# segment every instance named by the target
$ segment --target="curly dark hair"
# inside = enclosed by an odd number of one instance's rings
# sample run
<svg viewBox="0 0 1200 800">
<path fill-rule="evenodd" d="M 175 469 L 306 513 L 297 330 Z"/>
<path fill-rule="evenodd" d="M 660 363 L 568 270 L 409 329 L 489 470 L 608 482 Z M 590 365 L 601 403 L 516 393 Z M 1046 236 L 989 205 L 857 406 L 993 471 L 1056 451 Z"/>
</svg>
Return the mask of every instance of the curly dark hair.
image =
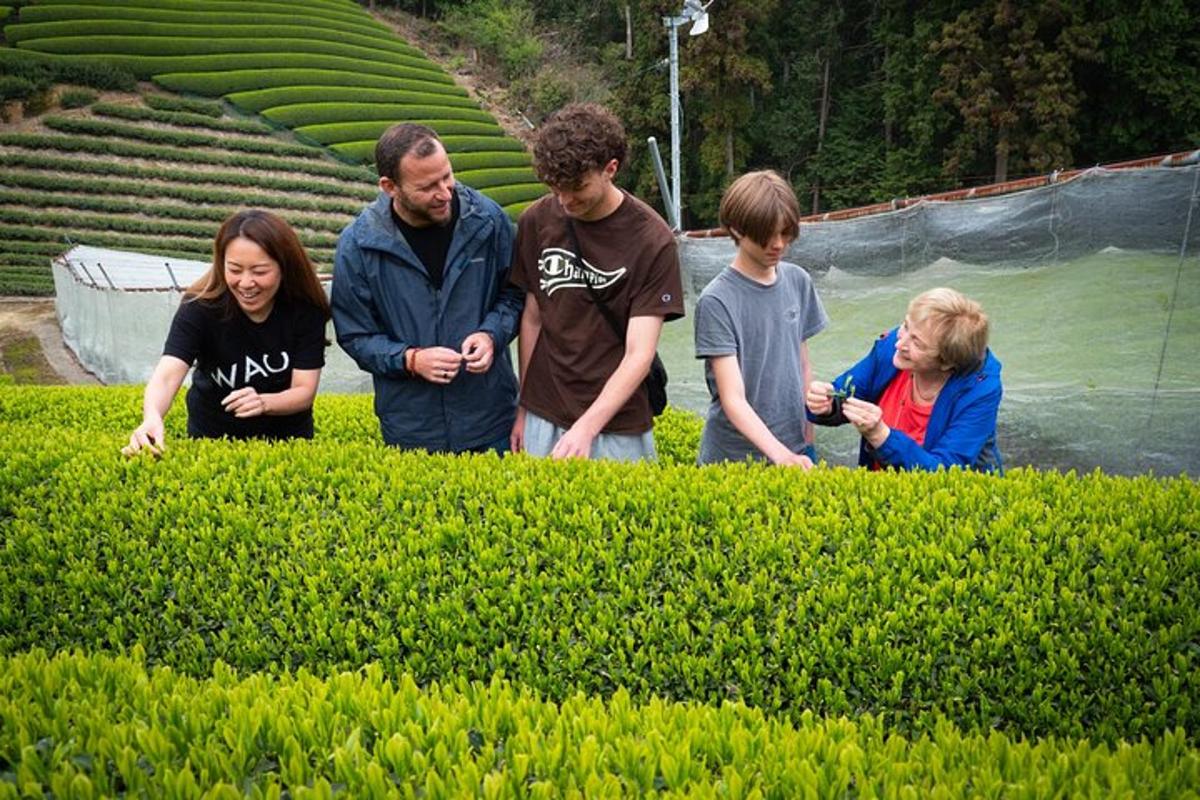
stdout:
<svg viewBox="0 0 1200 800">
<path fill-rule="evenodd" d="M 551 187 L 569 190 L 578 188 L 587 173 L 604 168 L 613 158 L 620 164 L 624 162 L 627 151 L 626 135 L 622 123 L 612 112 L 597 103 L 576 103 L 565 106 L 550 116 L 538 131 L 533 150 L 534 169 L 539 179 Z"/>
</svg>

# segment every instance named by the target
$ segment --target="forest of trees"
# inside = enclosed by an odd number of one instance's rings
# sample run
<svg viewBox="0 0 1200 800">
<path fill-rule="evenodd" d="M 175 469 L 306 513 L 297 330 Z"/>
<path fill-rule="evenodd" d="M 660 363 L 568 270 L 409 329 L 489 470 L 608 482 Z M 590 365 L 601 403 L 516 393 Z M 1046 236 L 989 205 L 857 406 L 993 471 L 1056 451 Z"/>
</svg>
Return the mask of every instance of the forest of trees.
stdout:
<svg viewBox="0 0 1200 800">
<path fill-rule="evenodd" d="M 752 168 L 776 168 L 791 180 L 809 213 L 1088 165 L 1200 147 L 1200 8 L 1187 0 L 938 0 L 922 3 L 883 0 L 713 0 L 710 31 L 699 37 L 680 36 L 680 75 L 684 113 L 683 200 L 685 229 L 714 225 L 719 195 L 731 176 Z M 510 99 L 534 122 L 570 99 L 598 100 L 610 104 L 625 120 L 634 147 L 623 180 L 632 190 L 656 202 L 659 194 L 644 139 L 653 134 L 669 158 L 669 98 L 665 60 L 669 39 L 661 18 L 679 13 L 683 0 L 373 0 L 372 5 L 394 7 L 435 20 L 488 59 L 510 85 Z"/>
</svg>

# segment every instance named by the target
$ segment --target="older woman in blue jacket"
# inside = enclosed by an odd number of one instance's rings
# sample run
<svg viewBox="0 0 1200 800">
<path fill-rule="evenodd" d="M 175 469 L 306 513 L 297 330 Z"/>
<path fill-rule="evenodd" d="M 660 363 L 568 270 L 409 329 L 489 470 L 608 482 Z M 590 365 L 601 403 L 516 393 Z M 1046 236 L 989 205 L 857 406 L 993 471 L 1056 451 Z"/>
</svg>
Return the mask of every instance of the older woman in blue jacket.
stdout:
<svg viewBox="0 0 1200 800">
<path fill-rule="evenodd" d="M 853 424 L 862 436 L 859 464 L 867 467 L 932 470 L 957 466 L 986 472 L 1001 471 L 1002 465 L 996 441 L 997 414 L 1002 395 L 1001 365 L 988 348 L 988 320 L 979 304 L 950 288 L 935 288 L 920 295 L 911 301 L 902 325 L 882 335 L 863 359 L 830 383 L 812 381 L 805 398 L 810 420 L 825 425 Z"/>
</svg>

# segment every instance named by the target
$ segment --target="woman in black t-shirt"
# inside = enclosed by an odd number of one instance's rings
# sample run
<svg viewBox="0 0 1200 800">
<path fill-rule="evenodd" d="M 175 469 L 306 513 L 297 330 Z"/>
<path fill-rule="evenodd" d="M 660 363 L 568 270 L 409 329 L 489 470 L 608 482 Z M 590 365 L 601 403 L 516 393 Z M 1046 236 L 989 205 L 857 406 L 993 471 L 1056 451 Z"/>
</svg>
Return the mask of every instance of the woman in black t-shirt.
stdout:
<svg viewBox="0 0 1200 800">
<path fill-rule="evenodd" d="M 293 229 L 279 217 L 261 210 L 243 210 L 224 221 L 214 242 L 214 262 L 210 270 L 188 289 L 172 323 L 162 356 L 144 391 L 143 420 L 122 452 L 131 456 L 144 448 L 157 455 L 164 448 L 164 418 L 193 363 L 196 367 L 187 397 L 189 436 L 207 438 L 311 438 L 313 434 L 312 406 L 324 361 L 325 327 L 330 315 L 329 303 L 310 260 Z"/>
</svg>

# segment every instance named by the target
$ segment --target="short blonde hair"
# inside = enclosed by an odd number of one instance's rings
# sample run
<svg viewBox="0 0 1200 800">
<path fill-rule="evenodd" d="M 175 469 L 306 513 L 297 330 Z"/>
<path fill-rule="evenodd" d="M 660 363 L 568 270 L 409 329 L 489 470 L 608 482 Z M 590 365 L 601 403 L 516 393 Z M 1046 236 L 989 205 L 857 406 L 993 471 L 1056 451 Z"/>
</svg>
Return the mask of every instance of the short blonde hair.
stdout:
<svg viewBox="0 0 1200 800">
<path fill-rule="evenodd" d="M 913 323 L 929 323 L 934 342 L 942 364 L 958 372 L 966 372 L 978 367 L 984 360 L 988 343 L 989 331 L 989 321 L 980 304 L 951 288 L 939 287 L 920 294 L 909 303 L 908 318 Z"/>
<path fill-rule="evenodd" d="M 734 181 L 724 193 L 719 210 L 719 222 L 729 231 L 736 244 L 743 235 L 764 247 L 774 235 L 782 229 L 789 240 L 794 240 L 798 234 L 798 226 L 800 214 L 798 201 L 792 188 L 784 178 L 771 169 L 746 173 Z"/>
</svg>

